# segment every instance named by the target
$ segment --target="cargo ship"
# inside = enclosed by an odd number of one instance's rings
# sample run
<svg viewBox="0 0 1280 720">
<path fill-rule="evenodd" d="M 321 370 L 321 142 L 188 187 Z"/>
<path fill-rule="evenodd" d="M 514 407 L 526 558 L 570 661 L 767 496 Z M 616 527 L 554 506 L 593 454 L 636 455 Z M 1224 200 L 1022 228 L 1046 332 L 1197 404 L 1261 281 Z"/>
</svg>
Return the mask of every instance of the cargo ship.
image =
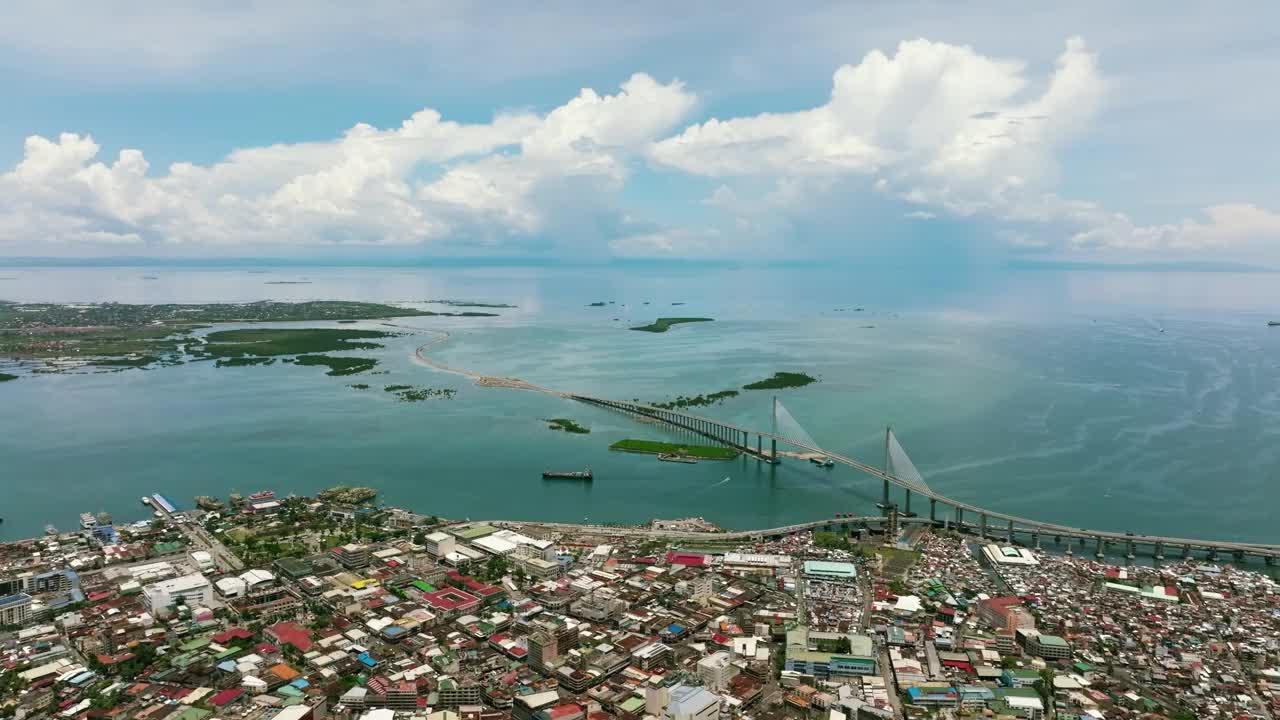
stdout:
<svg viewBox="0 0 1280 720">
<path fill-rule="evenodd" d="M 80 514 L 80 524 L 83 529 L 91 529 L 97 526 L 97 519 L 90 513 L 84 512 Z"/>
<path fill-rule="evenodd" d="M 591 469 L 587 469 L 582 471 L 571 471 L 565 472 L 543 471 L 542 476 L 543 480 L 554 479 L 593 481 L 593 475 Z"/>
<path fill-rule="evenodd" d="M 1269 327 L 1273 327 L 1280 326 L 1280 321 L 1272 320 L 1273 321 L 1268 321 L 1268 325 Z"/>
<path fill-rule="evenodd" d="M 823 456 L 818 456 L 809 458 L 810 462 L 820 467 L 827 468 L 835 467 L 834 461 L 827 457 Z"/>
</svg>

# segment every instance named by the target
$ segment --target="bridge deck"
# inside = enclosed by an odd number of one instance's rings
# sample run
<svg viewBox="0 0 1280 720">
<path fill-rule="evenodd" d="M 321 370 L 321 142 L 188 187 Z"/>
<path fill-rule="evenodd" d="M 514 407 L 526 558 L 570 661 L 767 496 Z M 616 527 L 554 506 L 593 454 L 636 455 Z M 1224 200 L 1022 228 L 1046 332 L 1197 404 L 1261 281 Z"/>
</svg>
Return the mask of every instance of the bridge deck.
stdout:
<svg viewBox="0 0 1280 720">
<path fill-rule="evenodd" d="M 1012 523 L 1024 532 L 1115 541 L 1192 547 L 1225 551 L 1237 551 L 1265 557 L 1280 557 L 1280 545 L 1227 541 L 1214 541 L 1190 538 L 1128 533 L 1072 527 L 1018 516 L 955 500 L 935 491 L 906 482 L 880 469 L 844 455 L 828 451 L 815 445 L 772 433 L 738 426 L 723 421 L 674 410 L 663 409 L 631 402 L 619 401 L 578 394 L 566 394 L 570 399 L 627 412 L 702 434 L 755 455 L 754 449 L 699 430 L 695 425 L 702 423 L 729 431 L 765 438 L 828 457 L 833 461 L 911 491 L 918 495 L 963 511 L 996 520 Z M 802 524 L 794 527 L 814 527 L 830 524 L 830 520 Z M 774 529 L 767 534 L 783 534 Z"/>
</svg>

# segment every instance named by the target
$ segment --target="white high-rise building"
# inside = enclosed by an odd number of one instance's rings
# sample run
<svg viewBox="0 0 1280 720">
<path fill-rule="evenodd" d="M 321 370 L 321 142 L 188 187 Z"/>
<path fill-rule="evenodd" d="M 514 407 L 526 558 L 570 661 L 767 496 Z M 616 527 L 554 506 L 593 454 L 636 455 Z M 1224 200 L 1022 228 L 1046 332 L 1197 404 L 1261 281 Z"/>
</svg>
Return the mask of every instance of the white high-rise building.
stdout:
<svg viewBox="0 0 1280 720">
<path fill-rule="evenodd" d="M 665 710 L 670 700 L 670 689 L 664 686 L 650 686 L 645 687 L 645 700 L 646 714 L 653 717 L 661 717 Z"/>
<path fill-rule="evenodd" d="M 430 534 L 425 537 L 425 544 L 426 552 L 433 557 L 439 559 L 455 551 L 456 547 L 456 541 L 454 537 L 442 532 L 436 532 Z"/>
<path fill-rule="evenodd" d="M 32 602 L 31 596 L 23 593 L 0 597 L 0 625 L 12 625 L 17 626 L 25 624 L 30 618 L 31 614 Z"/>
<path fill-rule="evenodd" d="M 731 663 L 731 655 L 727 652 L 718 652 L 701 659 L 697 664 L 698 674 L 704 686 L 714 692 L 724 692 L 728 687 L 729 680 L 737 674 L 737 667 Z"/>
</svg>

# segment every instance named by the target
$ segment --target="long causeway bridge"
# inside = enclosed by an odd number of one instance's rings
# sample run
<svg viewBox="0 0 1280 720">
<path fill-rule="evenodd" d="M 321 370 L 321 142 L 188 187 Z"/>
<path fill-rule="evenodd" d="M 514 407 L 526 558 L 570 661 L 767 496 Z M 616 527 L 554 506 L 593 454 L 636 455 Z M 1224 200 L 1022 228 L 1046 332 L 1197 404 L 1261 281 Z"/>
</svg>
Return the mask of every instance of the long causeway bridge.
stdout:
<svg viewBox="0 0 1280 720">
<path fill-rule="evenodd" d="M 890 486 L 902 489 L 905 493 L 904 512 L 909 521 L 917 521 L 911 512 L 912 496 L 928 502 L 928 519 L 919 521 L 971 531 L 984 537 L 1003 538 L 1012 543 L 1019 539 L 1028 540 L 1038 548 L 1042 539 L 1066 544 L 1069 552 L 1080 542 L 1082 550 L 1092 543 L 1096 556 L 1102 557 L 1108 547 L 1119 546 L 1125 548 L 1128 558 L 1133 558 L 1139 546 L 1149 548 L 1154 558 L 1163 559 L 1167 551 L 1188 558 L 1193 551 L 1203 552 L 1211 561 L 1226 553 L 1239 561 L 1254 556 L 1271 566 L 1280 556 L 1280 545 L 1198 539 L 1079 528 L 1017 516 L 950 498 L 929 488 L 898 443 L 891 430 L 886 431 L 886 466 L 883 470 L 851 457 L 820 448 L 810 437 L 798 438 L 781 435 L 776 430 L 777 404 L 775 400 L 775 429 L 769 432 L 742 427 L 678 410 L 564 392 L 566 398 L 616 411 L 689 432 L 734 449 L 761 462 L 778 463 L 779 443 L 826 459 L 883 480 L 882 510 L 890 508 Z M 739 533 L 745 536 L 773 537 L 818 528 L 850 523 L 849 518 L 834 518 L 767 530 Z"/>
</svg>

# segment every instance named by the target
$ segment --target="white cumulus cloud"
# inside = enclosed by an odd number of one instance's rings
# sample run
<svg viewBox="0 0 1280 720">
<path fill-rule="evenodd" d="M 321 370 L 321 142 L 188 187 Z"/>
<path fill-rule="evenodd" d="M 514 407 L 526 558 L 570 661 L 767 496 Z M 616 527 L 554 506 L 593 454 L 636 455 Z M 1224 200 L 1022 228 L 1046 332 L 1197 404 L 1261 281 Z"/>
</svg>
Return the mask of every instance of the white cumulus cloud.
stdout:
<svg viewBox="0 0 1280 720">
<path fill-rule="evenodd" d="M 919 39 L 901 43 L 893 57 L 873 50 L 856 65 L 843 65 L 834 74 L 831 96 L 826 104 L 798 112 L 709 120 L 654 145 L 652 156 L 659 163 L 694 174 L 717 176 L 884 175 L 890 183 L 929 182 L 947 191 L 953 184 L 980 183 L 990 191 L 1044 173 L 1055 145 L 1092 116 L 1104 87 L 1093 56 L 1080 38 L 1070 39 L 1046 88 L 1033 95 L 1022 61 L 988 58 L 967 47 Z"/>
<path fill-rule="evenodd" d="M 678 81 L 663 84 L 646 75 L 635 74 L 614 95 L 601 95 L 590 89 L 544 115 L 525 112 L 500 114 L 488 123 L 465 124 L 444 120 L 438 112 L 426 108 L 390 130 L 359 123 L 335 141 L 243 149 L 210 166 L 175 163 L 164 173 L 153 173 L 141 150 L 123 149 L 114 161 L 99 160 L 100 147 L 92 137 L 64 132 L 56 140 L 33 135 L 26 141 L 23 159 L 9 172 L 0 174 L 0 243 L 132 243 L 210 245 L 253 245 L 359 243 L 397 244 L 538 232 L 555 220 L 547 215 L 573 206 L 550 197 L 568 184 L 583 201 L 591 198 L 574 179 L 588 178 L 591 191 L 617 191 L 628 176 L 628 165 L 647 145 L 677 125 L 694 107 L 697 99 Z"/>
</svg>

